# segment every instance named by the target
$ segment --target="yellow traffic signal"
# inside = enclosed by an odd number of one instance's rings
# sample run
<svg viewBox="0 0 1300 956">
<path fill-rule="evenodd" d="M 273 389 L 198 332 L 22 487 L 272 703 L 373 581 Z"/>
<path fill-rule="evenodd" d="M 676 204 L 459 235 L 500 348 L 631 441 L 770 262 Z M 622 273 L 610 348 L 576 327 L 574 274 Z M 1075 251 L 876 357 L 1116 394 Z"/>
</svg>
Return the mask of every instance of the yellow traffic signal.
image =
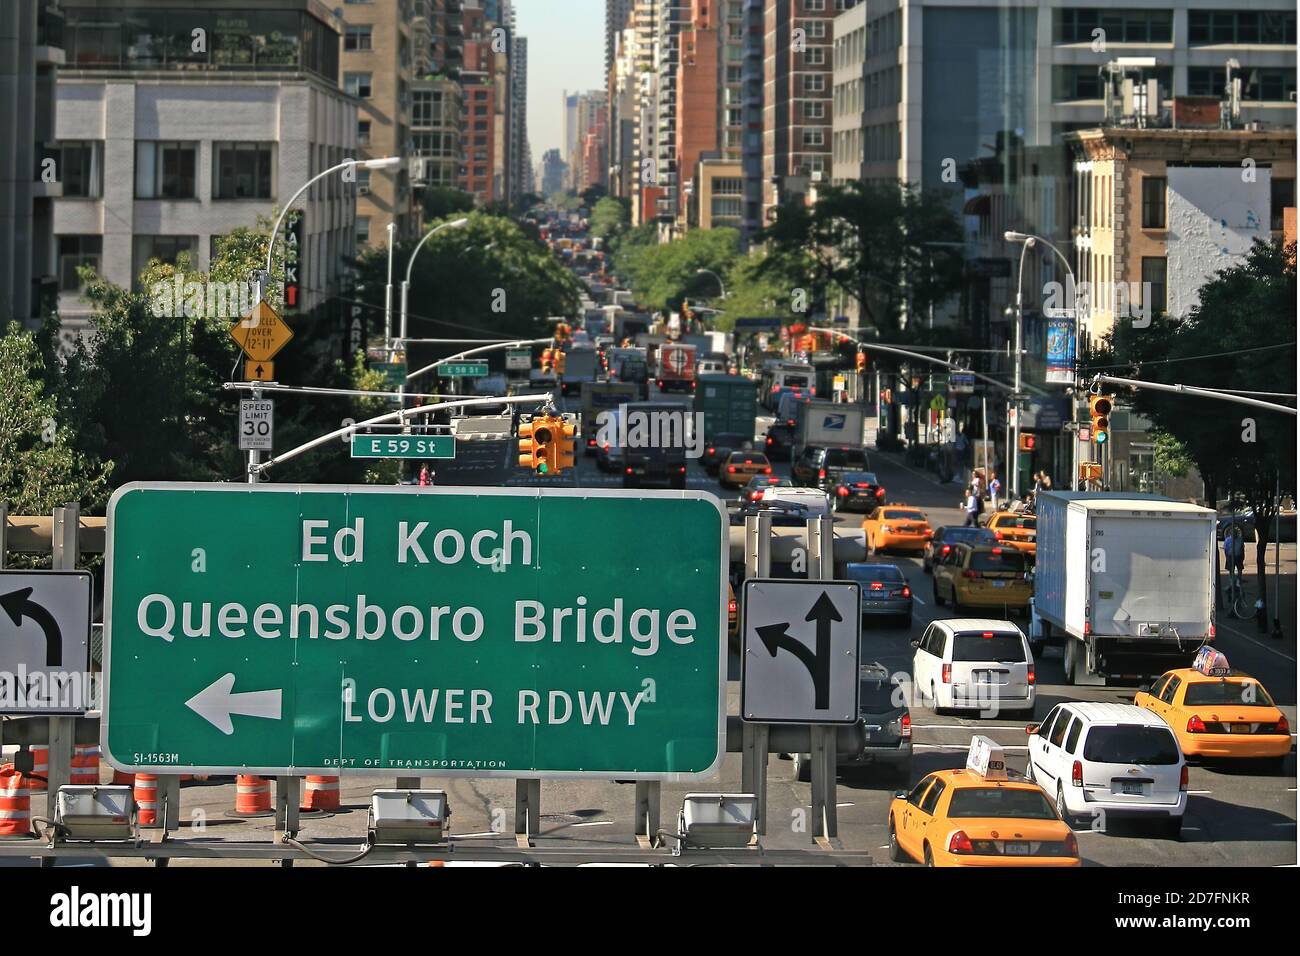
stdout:
<svg viewBox="0 0 1300 956">
<path fill-rule="evenodd" d="M 559 416 L 547 418 L 547 426 L 553 429 L 555 440 L 549 447 L 548 459 L 551 474 L 557 475 L 575 467 L 575 451 L 577 428 L 574 423 Z"/>
<path fill-rule="evenodd" d="M 554 372 L 557 376 L 561 376 L 565 373 L 566 359 L 566 353 L 558 349 L 553 352 L 553 368 Z"/>
<path fill-rule="evenodd" d="M 1099 444 L 1106 444 L 1109 440 L 1109 417 L 1113 408 L 1113 401 L 1111 397 L 1106 395 L 1092 395 L 1089 400 L 1090 412 L 1092 427 L 1092 442 Z"/>
<path fill-rule="evenodd" d="M 550 372 L 553 361 L 554 350 L 550 348 L 545 348 L 541 354 L 541 370 L 544 374 Z"/>
<path fill-rule="evenodd" d="M 867 353 L 863 351 L 856 352 L 856 369 L 858 373 L 864 373 L 867 369 L 868 361 L 868 357 Z"/>
<path fill-rule="evenodd" d="M 554 432 L 547 418 L 543 417 L 519 424 L 519 465 L 533 470 L 541 474 L 548 474 L 550 470 L 550 461 L 549 457 L 554 437 Z"/>
</svg>

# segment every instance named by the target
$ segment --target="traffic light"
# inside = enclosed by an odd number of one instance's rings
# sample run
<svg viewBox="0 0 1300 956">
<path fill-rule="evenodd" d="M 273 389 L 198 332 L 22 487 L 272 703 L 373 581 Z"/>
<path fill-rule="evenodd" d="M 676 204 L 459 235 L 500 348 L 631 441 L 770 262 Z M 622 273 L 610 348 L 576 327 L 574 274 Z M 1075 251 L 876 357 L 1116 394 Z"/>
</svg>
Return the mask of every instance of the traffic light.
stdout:
<svg viewBox="0 0 1300 956">
<path fill-rule="evenodd" d="M 575 467 L 575 449 L 577 430 L 576 424 L 560 416 L 552 416 L 547 419 L 547 427 L 551 429 L 556 439 L 549 445 L 547 456 L 550 474 L 557 475 Z"/>
<path fill-rule="evenodd" d="M 540 474 L 549 474 L 551 469 L 550 458 L 552 445 L 555 439 L 555 431 L 549 418 L 543 417 L 520 423 L 518 431 L 519 435 L 519 465 L 533 470 Z"/>
<path fill-rule="evenodd" d="M 545 348 L 541 354 L 541 370 L 543 374 L 550 373 L 553 361 L 553 356 L 557 350 L 550 348 Z"/>
<path fill-rule="evenodd" d="M 1033 452 L 1036 448 L 1036 435 L 1029 433 L 1021 433 L 1019 437 L 1019 450 L 1023 452 Z"/>
<path fill-rule="evenodd" d="M 856 369 L 858 373 L 863 373 L 867 370 L 868 358 L 867 353 L 863 351 L 856 352 Z"/>
<path fill-rule="evenodd" d="M 561 376 L 565 373 L 566 357 L 566 353 L 558 349 L 553 352 L 553 366 L 554 372 L 557 376 Z"/>
<path fill-rule="evenodd" d="M 1110 396 L 1098 394 L 1090 397 L 1089 402 L 1092 427 L 1091 431 L 1092 441 L 1098 444 L 1106 444 L 1109 439 L 1109 417 L 1113 408 L 1113 402 Z"/>
</svg>

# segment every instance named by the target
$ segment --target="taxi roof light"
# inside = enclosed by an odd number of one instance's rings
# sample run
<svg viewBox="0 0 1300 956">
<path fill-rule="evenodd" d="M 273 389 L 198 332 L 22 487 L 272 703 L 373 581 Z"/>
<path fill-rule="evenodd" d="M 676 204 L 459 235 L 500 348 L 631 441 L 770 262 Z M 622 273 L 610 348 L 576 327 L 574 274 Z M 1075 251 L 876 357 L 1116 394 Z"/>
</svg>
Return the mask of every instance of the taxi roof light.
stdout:
<svg viewBox="0 0 1300 956">
<path fill-rule="evenodd" d="M 1230 669 L 1226 655 L 1206 644 L 1197 653 L 1193 662 L 1193 668 L 1207 677 L 1225 677 L 1230 675 Z"/>
<path fill-rule="evenodd" d="M 1007 781 L 1008 777 L 1002 746 L 986 735 L 973 735 L 965 767 L 988 781 Z"/>
</svg>

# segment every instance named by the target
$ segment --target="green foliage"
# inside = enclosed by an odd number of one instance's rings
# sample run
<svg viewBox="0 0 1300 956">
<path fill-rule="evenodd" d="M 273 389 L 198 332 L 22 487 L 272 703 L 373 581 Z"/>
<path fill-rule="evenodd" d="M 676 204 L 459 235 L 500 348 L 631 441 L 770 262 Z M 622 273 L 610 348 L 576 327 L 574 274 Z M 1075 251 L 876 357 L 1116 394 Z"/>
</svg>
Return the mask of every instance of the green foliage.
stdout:
<svg viewBox="0 0 1300 956">
<path fill-rule="evenodd" d="M 699 274 L 698 269 L 707 269 L 724 276 L 740 257 L 738 231 L 728 229 L 694 230 L 671 242 L 663 244 L 642 244 L 648 234 L 638 229 L 628 233 L 616 253 L 616 270 L 630 281 L 637 302 L 650 309 L 663 310 L 678 309 L 686 298 L 709 298 L 718 296 L 718 280 L 707 274 Z"/>
<path fill-rule="evenodd" d="M 778 257 L 773 261 L 787 267 L 791 258 L 807 260 L 806 281 L 825 296 L 839 289 L 857 302 L 864 320 L 882 332 L 896 332 L 895 318 L 907 303 L 917 315 L 954 294 L 960 288 L 962 264 L 959 248 L 934 243 L 961 243 L 962 227 L 941 191 L 930 189 L 923 193 L 908 184 L 855 181 L 821 190 L 813 207 L 796 200 L 780 207 L 776 221 L 760 237 Z"/>
<path fill-rule="evenodd" d="M 798 314 L 794 310 L 794 292 L 805 283 L 807 257 L 801 253 L 794 255 L 759 249 L 746 256 L 738 257 L 725 276 L 727 297 L 715 300 L 712 305 L 722 310 L 713 323 L 714 328 L 726 331 L 733 330 L 736 318 L 778 317 L 788 319 Z"/>
<path fill-rule="evenodd" d="M 0 501 L 7 502 L 12 514 L 48 514 L 53 508 L 77 501 L 84 510 L 102 505 L 108 498 L 108 473 L 111 467 L 75 448 L 75 431 L 63 420 L 56 397 L 47 390 L 47 372 L 52 372 L 58 381 L 57 361 L 46 364 L 34 335 L 12 322 L 0 337 Z"/>
<path fill-rule="evenodd" d="M 1158 470 L 1175 478 L 1185 478 L 1194 464 L 1185 446 L 1172 435 L 1159 431 L 1152 434 L 1154 465 Z"/>
<path fill-rule="evenodd" d="M 630 209 L 626 201 L 607 197 L 600 199 L 593 208 L 590 223 L 591 234 L 597 238 L 608 239 L 626 230 L 630 220 Z"/>
<path fill-rule="evenodd" d="M 472 194 L 449 187 L 425 187 L 421 198 L 425 219 L 430 220 L 448 218 L 458 213 L 471 212 L 475 207 L 475 200 Z"/>
</svg>

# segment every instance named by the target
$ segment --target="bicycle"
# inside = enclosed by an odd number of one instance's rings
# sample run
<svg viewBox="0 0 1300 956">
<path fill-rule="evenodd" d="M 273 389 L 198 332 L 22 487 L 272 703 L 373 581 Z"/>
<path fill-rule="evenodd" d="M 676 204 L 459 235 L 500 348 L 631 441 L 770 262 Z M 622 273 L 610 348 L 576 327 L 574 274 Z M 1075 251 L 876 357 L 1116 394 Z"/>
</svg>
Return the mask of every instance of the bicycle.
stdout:
<svg viewBox="0 0 1300 956">
<path fill-rule="evenodd" d="M 1240 620 L 1245 620 L 1254 617 L 1254 602 L 1247 597 L 1243 576 L 1240 570 L 1234 568 L 1229 571 L 1229 579 L 1225 594 L 1225 609 L 1234 617 Z"/>
</svg>

